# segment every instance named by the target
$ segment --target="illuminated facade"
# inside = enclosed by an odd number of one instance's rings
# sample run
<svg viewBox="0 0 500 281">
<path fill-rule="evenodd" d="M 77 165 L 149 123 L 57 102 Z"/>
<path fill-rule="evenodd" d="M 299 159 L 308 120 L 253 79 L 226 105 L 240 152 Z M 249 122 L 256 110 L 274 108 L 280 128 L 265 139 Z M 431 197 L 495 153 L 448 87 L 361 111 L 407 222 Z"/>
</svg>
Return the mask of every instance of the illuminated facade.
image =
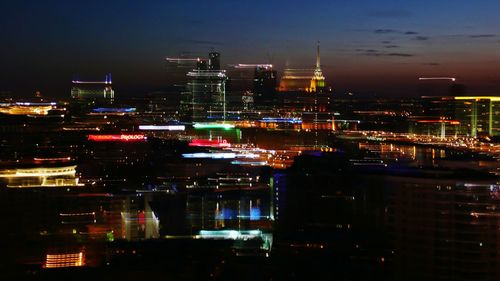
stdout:
<svg viewBox="0 0 500 281">
<path fill-rule="evenodd" d="M 77 253 L 54 254 L 47 254 L 46 256 L 46 260 L 44 266 L 46 268 L 57 268 L 74 267 L 78 267 L 85 266 L 85 256 L 84 252 L 79 252 Z"/>
<path fill-rule="evenodd" d="M 45 187 L 56 187 L 61 186 L 65 187 L 74 186 L 84 186 L 78 183 L 79 180 L 76 176 L 76 164 L 71 166 L 57 167 L 43 167 L 29 168 L 7 169 L 0 172 L 0 179 L 5 180 L 7 184 L 7 187 L 14 188 Z"/>
<path fill-rule="evenodd" d="M 468 125 L 468 134 L 473 137 L 481 135 L 494 136 L 500 136 L 500 97 L 496 96 L 461 96 L 453 98 L 458 102 L 456 107 L 457 109 L 456 113 L 461 122 Z"/>
<path fill-rule="evenodd" d="M 71 97 L 74 99 L 100 99 L 112 101 L 114 98 L 114 91 L 112 87 L 112 78 L 110 73 L 105 76 L 105 81 L 83 81 L 76 79 L 72 81 Z"/>
<path fill-rule="evenodd" d="M 14 104 L 4 104 L 0 105 L 0 113 L 4 114 L 13 115 L 26 115 L 41 116 L 48 115 L 49 111 L 55 109 L 55 103 L 40 103 L 22 102 L 18 102 Z"/>
<path fill-rule="evenodd" d="M 417 103 L 413 105 L 419 108 L 414 110 L 420 114 L 409 117 L 409 133 L 440 137 L 442 138 L 449 137 L 496 137 L 500 135 L 500 97 L 494 96 L 458 96 L 452 97 L 448 96 L 440 97 L 425 96 Z"/>
</svg>

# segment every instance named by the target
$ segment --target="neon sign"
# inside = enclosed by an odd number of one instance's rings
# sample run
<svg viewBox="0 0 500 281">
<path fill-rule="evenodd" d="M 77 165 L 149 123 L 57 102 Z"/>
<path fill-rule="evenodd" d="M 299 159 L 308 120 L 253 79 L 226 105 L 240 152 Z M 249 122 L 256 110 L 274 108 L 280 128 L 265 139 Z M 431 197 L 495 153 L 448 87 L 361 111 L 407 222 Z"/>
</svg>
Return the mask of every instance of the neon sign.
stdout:
<svg viewBox="0 0 500 281">
<path fill-rule="evenodd" d="M 91 141 L 103 142 L 110 141 L 131 142 L 135 142 L 144 141 L 146 140 L 146 136 L 142 134 L 118 134 L 114 135 L 88 135 L 88 140 Z"/>
</svg>

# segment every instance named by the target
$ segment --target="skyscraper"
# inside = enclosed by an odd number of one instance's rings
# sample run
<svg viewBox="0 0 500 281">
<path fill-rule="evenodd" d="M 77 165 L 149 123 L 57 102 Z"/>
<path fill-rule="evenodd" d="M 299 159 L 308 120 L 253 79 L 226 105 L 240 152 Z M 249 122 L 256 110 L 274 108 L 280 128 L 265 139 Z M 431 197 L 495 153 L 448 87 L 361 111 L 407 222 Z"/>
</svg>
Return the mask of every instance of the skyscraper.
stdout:
<svg viewBox="0 0 500 281">
<path fill-rule="evenodd" d="M 183 100 L 181 104 L 181 109 L 186 117 L 194 122 L 226 120 L 226 86 L 227 76 L 225 70 L 220 70 L 220 53 L 211 52 L 209 56 L 208 70 L 202 65 L 198 64 L 196 68 L 186 74 L 190 80 L 187 84 L 187 90 L 184 94 Z"/>
<path fill-rule="evenodd" d="M 266 66 L 256 66 L 254 74 L 254 99 L 256 103 L 264 103 L 272 101 L 275 96 L 276 90 L 276 86 L 277 72 L 270 67 Z"/>
<path fill-rule="evenodd" d="M 325 78 L 322 73 L 320 61 L 320 49 L 319 40 L 317 46 L 316 66 L 313 77 L 311 80 L 310 85 L 310 92 L 323 92 L 325 85 Z"/>
</svg>

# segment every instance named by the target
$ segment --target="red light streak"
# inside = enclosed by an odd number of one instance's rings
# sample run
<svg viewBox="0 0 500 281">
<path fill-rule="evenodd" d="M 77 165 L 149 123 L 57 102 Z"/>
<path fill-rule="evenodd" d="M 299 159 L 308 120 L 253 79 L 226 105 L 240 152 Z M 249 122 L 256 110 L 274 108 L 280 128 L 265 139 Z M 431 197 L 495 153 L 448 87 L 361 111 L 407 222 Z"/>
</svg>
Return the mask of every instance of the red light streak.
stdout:
<svg viewBox="0 0 500 281">
<path fill-rule="evenodd" d="M 218 140 L 200 139 L 193 139 L 189 144 L 189 146 L 200 147 L 229 147 L 232 145 L 226 141 L 228 140 Z"/>
</svg>

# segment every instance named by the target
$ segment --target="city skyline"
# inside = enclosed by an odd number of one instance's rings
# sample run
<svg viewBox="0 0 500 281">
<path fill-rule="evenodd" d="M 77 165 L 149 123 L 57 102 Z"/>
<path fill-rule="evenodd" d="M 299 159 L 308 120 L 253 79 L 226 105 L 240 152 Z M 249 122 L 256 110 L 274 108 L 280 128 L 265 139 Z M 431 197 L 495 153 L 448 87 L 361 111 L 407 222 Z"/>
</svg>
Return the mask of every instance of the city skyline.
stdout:
<svg viewBox="0 0 500 281">
<path fill-rule="evenodd" d="M 184 0 L 152 1 L 24 1 L 0 2 L 0 168 L 0 213 L 5 214 L 0 236 L 0 280 L 63 280 L 73 276 L 91 279 L 128 280 L 381 280 L 394 281 L 447 280 L 480 281 L 500 280 L 500 75 L 500 18 L 500 1 L 445 0 L 436 2 L 411 0 L 219 1 Z"/>
<path fill-rule="evenodd" d="M 453 76 L 466 86 L 471 94 L 496 94 L 500 88 L 500 78 L 496 73 L 500 56 L 496 48 L 500 43 L 499 20 L 495 14 L 500 4 L 489 1 L 442 1 L 430 4 L 417 1 L 398 2 L 385 0 L 354 3 L 343 1 L 315 1 L 322 9 L 311 8 L 310 4 L 297 1 L 234 3 L 230 1 L 219 1 L 216 7 L 209 3 L 194 1 L 143 4 L 139 3 L 109 1 L 105 3 L 94 2 L 76 3 L 25 1 L 21 3 L 1 3 L 3 16 L 0 21 L 5 40 L 0 49 L 4 55 L 0 83 L 0 92 L 7 92 L 17 96 L 30 96 L 37 90 L 48 96 L 68 96 L 70 81 L 76 73 L 84 77 L 100 77 L 109 72 L 113 73 L 117 91 L 130 94 L 143 94 L 149 91 L 163 91 L 168 85 L 164 62 L 165 56 L 201 55 L 213 50 L 220 52 L 223 65 L 238 63 L 272 63 L 281 74 L 285 67 L 314 67 L 316 42 L 321 40 L 322 56 L 322 69 L 328 83 L 338 95 L 347 92 L 415 96 L 419 76 Z"/>
</svg>

